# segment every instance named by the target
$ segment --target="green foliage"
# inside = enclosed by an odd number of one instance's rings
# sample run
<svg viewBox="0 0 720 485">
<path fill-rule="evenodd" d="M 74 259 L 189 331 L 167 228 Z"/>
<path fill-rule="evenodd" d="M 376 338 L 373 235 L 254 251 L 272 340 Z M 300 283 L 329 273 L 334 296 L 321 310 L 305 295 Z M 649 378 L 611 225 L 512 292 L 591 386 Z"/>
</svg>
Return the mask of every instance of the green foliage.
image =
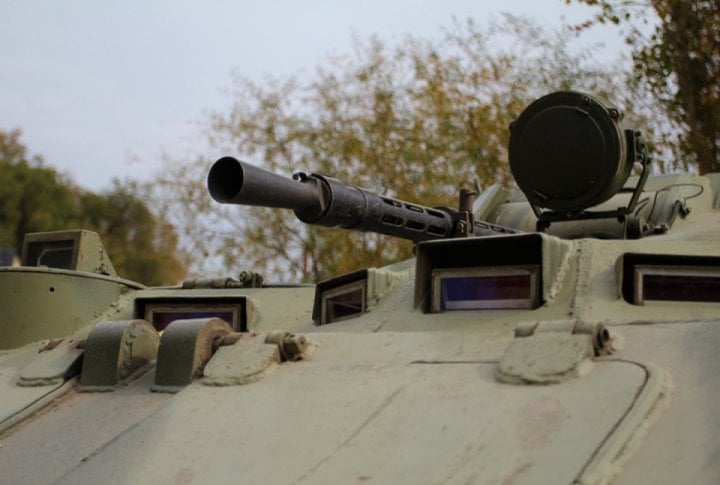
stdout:
<svg viewBox="0 0 720 485">
<path fill-rule="evenodd" d="M 311 79 L 290 78 L 256 83 L 238 76 L 234 80 L 231 109 L 213 116 L 209 133 L 220 154 L 231 154 L 286 176 L 300 170 L 329 174 L 343 181 L 401 199 L 430 206 L 455 205 L 459 186 L 471 184 L 477 176 L 482 184 L 511 183 L 506 156 L 509 124 L 533 98 L 558 89 L 590 89 L 601 94 L 613 90 L 614 79 L 588 63 L 587 50 L 570 50 L 567 34 L 548 33 L 526 20 L 508 17 L 501 23 L 482 29 L 471 22 L 455 25 L 440 42 L 407 38 L 401 45 L 390 47 L 375 39 L 357 43 L 354 56 L 341 57 L 318 69 Z M 242 265 L 283 279 L 313 281 L 368 266 L 379 266 L 411 256 L 411 243 L 383 236 L 307 226 L 297 222 L 291 211 L 251 208 L 224 207 L 213 203 L 203 215 L 194 214 L 177 224 L 202 237 L 192 239 L 197 253 L 221 258 L 223 265 Z M 209 160 L 201 165 L 195 160 L 190 164 L 176 164 L 168 169 L 179 175 L 166 181 L 166 198 L 176 194 L 178 205 L 200 207 L 209 197 L 195 201 L 188 195 L 197 192 L 197 182 L 188 182 L 178 195 L 178 179 L 185 181 L 191 172 L 205 182 L 197 167 L 208 173 Z M 179 210 L 168 212 L 184 218 Z"/>
<path fill-rule="evenodd" d="M 135 182 L 121 183 L 115 179 L 111 190 L 103 194 L 83 193 L 80 198 L 82 227 L 89 228 L 99 233 L 119 273 L 147 285 L 158 285 L 179 282 L 185 274 L 185 267 L 176 255 L 178 238 L 172 225 L 154 216 L 144 201 L 146 192 Z"/>
<path fill-rule="evenodd" d="M 631 2 L 624 0 L 577 0 L 582 3 L 598 7 L 597 17 L 582 27 L 587 27 L 595 22 L 602 23 L 610 22 L 626 27 L 626 41 L 632 47 L 636 81 L 645 88 L 655 101 L 680 128 L 679 138 L 668 141 L 678 149 L 674 151 L 683 162 L 682 166 L 695 165 L 700 173 L 720 172 L 720 6 L 716 0 L 653 0 L 649 2 Z M 656 23 L 652 33 L 646 33 L 650 22 Z"/>
<path fill-rule="evenodd" d="M 141 187 L 132 182 L 122 183 L 115 181 L 111 190 L 100 195 L 81 190 L 65 177 L 53 169 L 44 165 L 41 157 L 28 157 L 26 147 L 19 142 L 20 132 L 16 130 L 9 133 L 0 132 L 0 246 L 14 247 L 19 254 L 25 233 L 80 228 L 92 230 L 99 233 L 119 274 L 124 277 L 150 285 L 176 283 L 185 274 L 184 266 L 177 257 L 177 234 L 172 226 L 154 216 L 144 202 L 145 195 Z"/>
<path fill-rule="evenodd" d="M 0 132 L 0 246 L 16 248 L 19 254 L 25 233 L 66 228 L 77 220 L 80 208 L 77 202 L 78 190 L 68 181 L 53 169 L 45 166 L 40 157 L 28 158 L 25 147 L 19 142 L 20 131 L 16 130 L 9 133 Z"/>
</svg>

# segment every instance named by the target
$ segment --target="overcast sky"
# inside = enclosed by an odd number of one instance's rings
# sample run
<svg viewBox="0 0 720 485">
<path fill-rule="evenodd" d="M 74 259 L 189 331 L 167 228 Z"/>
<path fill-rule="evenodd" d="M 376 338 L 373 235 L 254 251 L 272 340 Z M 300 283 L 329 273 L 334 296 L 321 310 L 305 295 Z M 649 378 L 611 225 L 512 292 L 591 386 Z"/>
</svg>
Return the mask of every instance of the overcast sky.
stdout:
<svg viewBox="0 0 720 485">
<path fill-rule="evenodd" d="M 531 16 L 552 28 L 589 19 L 592 10 L 578 5 L 566 6 L 563 0 L 505 0 L 501 2 L 478 0 L 257 0 L 116 0 L 0 0 L 0 130 L 22 129 L 22 140 L 33 154 L 41 154 L 48 164 L 68 174 L 80 185 L 95 192 L 107 188 L 113 176 L 145 179 L 158 169 L 163 152 L 177 159 L 201 145 L 200 126 L 208 111 L 222 111 L 230 101 L 221 91 L 230 85 L 233 70 L 259 82 L 267 74 L 277 77 L 303 72 L 310 73 L 329 56 L 351 52 L 354 34 L 364 40 L 374 34 L 391 44 L 410 34 L 419 37 L 435 38 L 456 19 L 474 18 L 480 25 L 503 11 Z M 581 42 L 607 44 L 601 55 L 616 58 L 624 47 L 616 30 L 608 28 L 589 32 Z"/>
</svg>

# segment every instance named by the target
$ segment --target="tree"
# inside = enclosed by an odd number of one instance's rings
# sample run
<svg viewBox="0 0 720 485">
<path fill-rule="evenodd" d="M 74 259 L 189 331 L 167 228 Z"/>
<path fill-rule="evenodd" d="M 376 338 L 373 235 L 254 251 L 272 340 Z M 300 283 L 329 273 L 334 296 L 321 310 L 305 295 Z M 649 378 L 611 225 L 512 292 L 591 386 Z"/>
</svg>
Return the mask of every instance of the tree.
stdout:
<svg viewBox="0 0 720 485">
<path fill-rule="evenodd" d="M 81 215 L 80 219 L 82 227 L 94 230 L 100 235 L 118 273 L 126 277 L 151 286 L 179 282 L 185 274 L 185 267 L 178 255 L 178 236 L 173 226 L 153 214 L 145 203 L 145 190 L 136 182 L 123 183 L 114 179 L 112 189 L 102 194 L 85 193 L 80 196 Z"/>
<path fill-rule="evenodd" d="M 678 152 L 685 160 L 684 166 L 695 164 L 700 173 L 720 172 L 720 3 L 716 0 L 653 0 L 641 2 L 624 0 L 577 0 L 583 3 L 597 7 L 599 11 L 594 19 L 581 27 L 587 27 L 595 23 L 610 23 L 626 26 L 626 41 L 632 48 L 636 80 L 643 85 L 680 128 L 680 136 L 677 144 Z M 656 22 L 655 30 L 649 35 L 644 33 L 649 22 Z"/>
<path fill-rule="evenodd" d="M 0 247 L 14 247 L 19 254 L 25 233 L 82 228 L 92 230 L 99 233 L 118 272 L 121 276 L 150 285 L 177 283 L 186 270 L 177 255 L 177 234 L 171 225 L 152 214 L 145 203 L 143 189 L 136 183 L 115 181 L 112 190 L 102 194 L 89 193 L 75 186 L 69 178 L 46 166 L 40 156 L 28 156 L 27 149 L 20 141 L 20 130 L 15 130 L 9 133 L 0 132 Z"/>
<path fill-rule="evenodd" d="M 313 79 L 303 82 L 294 77 L 257 83 L 236 76 L 230 110 L 212 115 L 209 132 L 219 155 L 231 154 L 286 176 L 299 170 L 329 174 L 345 182 L 408 201 L 430 206 L 457 204 L 458 188 L 479 178 L 482 184 L 511 182 L 506 156 L 509 123 L 536 97 L 559 89 L 589 89 L 604 95 L 615 90 L 617 77 L 592 65 L 585 49 L 570 50 L 567 34 L 547 33 L 527 20 L 510 17 L 483 30 L 472 22 L 455 25 L 440 42 L 409 38 L 396 47 L 389 47 L 376 39 L 357 43 L 354 56 L 339 58 L 319 69 Z M 314 281 L 363 267 L 379 266 L 411 256 L 411 243 L 379 235 L 314 227 L 297 222 L 292 212 L 272 209 L 225 207 L 210 203 L 204 183 L 211 160 L 195 158 L 191 163 L 175 163 L 164 172 L 169 177 L 158 182 L 166 188 L 163 200 L 175 199 L 178 205 L 205 209 L 203 214 L 190 214 L 187 221 L 174 220 L 178 227 L 191 228 L 183 234 L 202 236 L 192 239 L 194 251 L 228 267 L 239 263 L 282 279 Z M 185 211 L 167 210 L 174 216 L 186 217 Z"/>
<path fill-rule="evenodd" d="M 26 147 L 19 142 L 21 133 L 18 129 L 8 133 L 0 132 L 0 246 L 14 247 L 19 254 L 25 233 L 67 228 L 77 220 L 79 210 L 77 199 L 78 190 L 66 178 L 53 169 L 45 166 L 41 156 L 28 157 Z"/>
</svg>

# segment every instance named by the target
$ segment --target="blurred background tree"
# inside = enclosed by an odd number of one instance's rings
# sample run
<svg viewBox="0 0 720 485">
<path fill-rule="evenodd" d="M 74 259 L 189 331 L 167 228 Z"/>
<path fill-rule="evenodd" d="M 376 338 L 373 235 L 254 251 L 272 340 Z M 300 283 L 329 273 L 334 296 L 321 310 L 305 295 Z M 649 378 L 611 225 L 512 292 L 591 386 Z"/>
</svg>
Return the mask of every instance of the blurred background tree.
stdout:
<svg viewBox="0 0 720 485">
<path fill-rule="evenodd" d="M 24 234 L 57 228 L 66 228 L 77 220 L 80 211 L 77 196 L 77 190 L 68 179 L 46 165 L 40 156 L 28 156 L 27 149 L 20 141 L 21 131 L 15 130 L 8 133 L 0 132 L 0 246 L 15 248 L 20 255 Z"/>
<path fill-rule="evenodd" d="M 28 155 L 27 149 L 20 141 L 21 131 L 15 130 L 8 133 L 0 131 L 0 247 L 12 247 L 20 254 L 25 233 L 84 228 L 99 233 L 119 275 L 149 285 L 177 283 L 185 274 L 185 267 L 179 257 L 177 234 L 172 226 L 154 216 L 144 201 L 145 191 L 138 183 L 114 181 L 112 189 L 102 194 L 96 194 L 81 190 L 70 179 L 45 165 L 41 157 Z"/>
<path fill-rule="evenodd" d="M 269 79 L 259 83 L 237 76 L 233 81 L 229 110 L 213 114 L 207 130 L 217 156 L 170 163 L 159 184 L 165 190 L 157 197 L 166 203 L 165 212 L 191 242 L 193 253 L 232 269 L 239 264 L 282 280 L 313 281 L 369 266 L 380 266 L 412 256 L 410 242 L 372 234 L 307 226 L 297 221 L 291 211 L 230 207 L 208 202 L 205 180 L 211 162 L 227 153 L 286 176 L 300 170 L 323 173 L 385 195 L 430 206 L 443 205 L 456 206 L 459 186 L 472 184 L 477 176 L 481 184 L 512 183 L 507 164 L 508 126 L 533 99 L 556 90 L 585 89 L 614 98 L 627 95 L 623 72 L 594 64 L 589 48 L 573 48 L 572 32 L 548 32 L 528 20 L 508 16 L 499 22 L 482 28 L 470 21 L 452 26 L 443 39 L 432 41 L 408 38 L 396 46 L 388 46 L 377 39 L 356 42 L 355 52 L 324 65 L 310 78 Z M 183 207 L 194 208 L 190 214 Z"/>
<path fill-rule="evenodd" d="M 393 46 L 375 38 L 356 40 L 354 52 L 327 61 L 312 74 L 255 81 L 237 75 L 231 80 L 228 109 L 211 114 L 203 127 L 212 149 L 183 160 L 168 159 L 150 186 L 118 181 L 103 194 L 87 194 L 36 158 L 29 158 L 16 133 L 3 134 L 0 197 L 4 214 L 0 221 L 4 244 L 17 246 L 24 232 L 83 225 L 102 234 L 119 271 L 145 283 L 176 282 L 184 272 L 184 261 L 194 274 L 227 275 L 246 269 L 262 272 L 268 280 L 312 282 L 363 267 L 380 266 L 412 256 L 410 243 L 379 235 L 307 226 L 297 221 L 290 211 L 220 205 L 210 200 L 205 181 L 212 162 L 229 154 L 285 176 L 301 170 L 323 173 L 382 194 L 429 206 L 456 205 L 458 189 L 464 185 L 513 184 L 507 161 L 508 126 L 532 100 L 555 90 L 586 90 L 610 99 L 623 110 L 629 126 L 642 130 L 654 151 L 657 171 L 694 168 L 701 172 L 718 171 L 719 62 L 717 1 L 652 0 L 644 3 L 619 0 L 568 0 L 597 7 L 597 16 L 576 29 L 609 22 L 621 25 L 633 58 L 602 64 L 594 60 L 594 46 L 580 45 L 571 28 L 551 32 L 524 18 L 508 16 L 482 27 L 471 21 L 454 23 L 441 38 L 429 40 L 410 37 Z"/>
<path fill-rule="evenodd" d="M 115 179 L 111 189 L 101 194 L 82 193 L 79 200 L 81 210 L 79 226 L 96 231 L 100 235 L 118 273 L 125 277 L 150 285 L 176 284 L 185 276 L 186 268 L 180 257 L 177 233 L 172 225 L 153 214 L 146 203 L 148 189 L 133 181 L 121 182 Z"/>
<path fill-rule="evenodd" d="M 596 23 L 613 23 L 624 29 L 626 41 L 631 48 L 634 65 L 634 83 L 646 90 L 653 102 L 674 125 L 674 129 L 665 131 L 667 145 L 673 148 L 676 169 L 694 165 L 700 174 L 720 171 L 720 3 L 716 0 L 655 0 L 643 1 L 613 0 L 575 0 L 597 8 L 597 16 L 578 28 L 587 28 Z M 651 22 L 656 26 L 650 30 Z"/>
</svg>

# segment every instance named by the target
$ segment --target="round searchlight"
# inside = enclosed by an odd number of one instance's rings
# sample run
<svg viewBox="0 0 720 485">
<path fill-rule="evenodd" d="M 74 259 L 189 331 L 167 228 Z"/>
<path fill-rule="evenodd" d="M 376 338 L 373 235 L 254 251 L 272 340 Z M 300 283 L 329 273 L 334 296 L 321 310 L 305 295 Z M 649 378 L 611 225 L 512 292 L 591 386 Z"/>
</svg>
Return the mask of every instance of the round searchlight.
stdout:
<svg viewBox="0 0 720 485">
<path fill-rule="evenodd" d="M 620 123 L 622 116 L 618 110 L 604 101 L 586 94 L 575 92 L 556 92 L 540 98 L 528 106 L 510 127 L 509 160 L 512 173 L 518 185 L 533 205 L 561 212 L 581 211 L 604 202 L 621 190 L 631 171 L 632 161 L 628 160 L 625 135 Z"/>
</svg>

